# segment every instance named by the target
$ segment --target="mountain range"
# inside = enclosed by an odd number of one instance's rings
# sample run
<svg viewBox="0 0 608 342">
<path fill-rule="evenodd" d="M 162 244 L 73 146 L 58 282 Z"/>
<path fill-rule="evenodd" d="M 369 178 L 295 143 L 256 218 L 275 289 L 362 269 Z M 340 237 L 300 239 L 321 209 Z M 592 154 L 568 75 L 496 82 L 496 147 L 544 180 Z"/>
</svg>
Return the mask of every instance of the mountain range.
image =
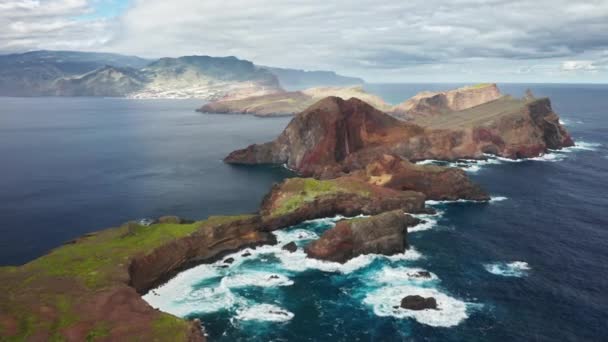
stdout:
<svg viewBox="0 0 608 342">
<path fill-rule="evenodd" d="M 34 51 L 20 54 L 0 55 L 0 96 L 91 96 L 149 98 L 198 98 L 207 100 L 234 99 L 250 96 L 272 94 L 286 89 L 295 90 L 313 86 L 337 86 L 362 84 L 364 79 L 342 76 L 330 71 L 309 71 L 259 66 L 251 62 L 234 57 L 186 56 L 175 58 L 148 59 L 117 54 L 65 51 Z"/>
</svg>

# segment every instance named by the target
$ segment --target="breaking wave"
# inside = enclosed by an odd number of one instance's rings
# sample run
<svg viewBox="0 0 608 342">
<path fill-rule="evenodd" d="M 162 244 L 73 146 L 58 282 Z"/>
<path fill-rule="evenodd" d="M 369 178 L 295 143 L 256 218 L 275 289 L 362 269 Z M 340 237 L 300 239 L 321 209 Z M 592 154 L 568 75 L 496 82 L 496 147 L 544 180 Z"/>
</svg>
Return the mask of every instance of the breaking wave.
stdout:
<svg viewBox="0 0 608 342">
<path fill-rule="evenodd" d="M 527 262 L 520 261 L 517 261 L 509 263 L 503 262 L 498 262 L 494 263 L 484 264 L 484 268 L 489 272 L 496 275 L 508 277 L 521 277 L 526 276 L 531 269 Z"/>
</svg>

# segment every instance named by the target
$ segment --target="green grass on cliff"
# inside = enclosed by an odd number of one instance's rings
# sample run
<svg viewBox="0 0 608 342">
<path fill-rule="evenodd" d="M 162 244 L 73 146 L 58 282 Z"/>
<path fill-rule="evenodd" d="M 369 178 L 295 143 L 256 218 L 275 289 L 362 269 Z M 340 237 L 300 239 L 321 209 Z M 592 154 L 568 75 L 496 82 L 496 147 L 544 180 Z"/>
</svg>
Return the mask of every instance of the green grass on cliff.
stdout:
<svg viewBox="0 0 608 342">
<path fill-rule="evenodd" d="M 480 84 L 476 84 L 469 87 L 471 89 L 477 89 L 487 87 L 491 85 L 491 83 L 478 83 Z"/>
<path fill-rule="evenodd" d="M 284 195 L 275 206 L 270 215 L 274 217 L 291 213 L 295 211 L 304 203 L 311 202 L 320 197 L 343 193 L 366 197 L 370 196 L 370 191 L 365 185 L 358 182 L 351 182 L 331 180 L 317 180 L 313 178 L 293 178 L 286 181 L 281 190 Z"/>
<path fill-rule="evenodd" d="M 24 266 L 28 270 L 35 272 L 33 278 L 28 281 L 35 281 L 35 275 L 71 277 L 79 280 L 89 288 L 100 288 L 112 283 L 117 272 L 125 270 L 130 258 L 139 253 L 150 251 L 167 242 L 190 234 L 201 226 L 201 221 L 190 224 L 159 224 L 148 227 L 138 225 L 134 223 L 126 224 L 119 228 L 102 231 L 95 234 L 73 244 L 68 244 L 54 250 L 46 256 L 39 258 Z"/>
<path fill-rule="evenodd" d="M 240 216 L 215 216 L 203 221 L 186 224 L 157 224 L 147 227 L 132 223 L 91 234 L 76 241 L 59 247 L 48 254 L 22 266 L 14 266 L 0 267 L 0 341 L 24 341 L 42 331 L 47 333 L 49 341 L 64 341 L 62 330 L 75 324 L 82 320 L 76 308 L 84 300 L 100 290 L 128 281 L 128 264 L 134 256 L 147 253 L 173 240 L 192 234 L 200 229 L 251 217 L 251 214 Z M 188 322 L 168 314 L 160 313 L 160 317 L 153 324 L 155 340 L 164 341 L 185 340 L 188 330 Z M 99 322 L 87 335 L 87 341 L 93 341 L 109 334 L 109 327 L 103 322 Z M 3 313 L 15 319 L 16 333 L 8 337 L 2 322 Z M 54 312 L 50 319 L 43 311 Z"/>
</svg>

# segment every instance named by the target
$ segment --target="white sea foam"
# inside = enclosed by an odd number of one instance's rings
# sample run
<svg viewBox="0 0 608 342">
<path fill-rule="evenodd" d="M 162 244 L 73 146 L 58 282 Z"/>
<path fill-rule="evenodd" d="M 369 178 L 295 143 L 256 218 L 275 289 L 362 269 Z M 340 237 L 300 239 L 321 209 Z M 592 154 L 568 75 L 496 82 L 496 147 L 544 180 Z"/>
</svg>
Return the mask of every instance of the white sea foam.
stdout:
<svg viewBox="0 0 608 342">
<path fill-rule="evenodd" d="M 291 242 L 313 240 L 320 238 L 317 234 L 306 229 L 295 229 L 293 230 L 279 230 L 274 232 L 277 238 L 278 243 L 281 244 Z"/>
<path fill-rule="evenodd" d="M 494 263 L 484 264 L 484 268 L 489 272 L 493 274 L 508 277 L 522 277 L 526 275 L 531 269 L 529 265 L 525 262 L 521 261 L 516 261 L 510 263 L 502 262 L 498 262 Z"/>
<path fill-rule="evenodd" d="M 344 263 L 332 262 L 319 260 L 312 258 L 308 258 L 305 253 L 301 250 L 291 253 L 287 251 L 281 251 L 276 254 L 281 261 L 283 268 L 296 272 L 301 272 L 310 269 L 314 269 L 326 272 L 334 272 L 346 274 L 351 273 L 367 266 L 377 259 L 382 258 L 393 261 L 402 260 L 415 260 L 421 258 L 421 254 L 417 252 L 413 247 L 402 253 L 390 256 L 374 254 L 361 255 L 349 260 Z"/>
<path fill-rule="evenodd" d="M 574 146 L 568 147 L 563 149 L 563 150 L 568 151 L 585 150 L 583 151 L 596 151 L 600 146 L 601 148 L 602 144 L 598 143 L 579 141 L 577 141 Z"/>
<path fill-rule="evenodd" d="M 421 268 L 399 267 L 395 267 L 385 266 L 380 270 L 372 274 L 371 279 L 378 283 L 395 285 L 399 284 L 424 283 L 424 282 L 437 281 L 438 277 L 433 273 L 428 272 L 429 277 L 425 277 L 420 274 L 427 271 Z"/>
<path fill-rule="evenodd" d="M 494 202 L 499 202 L 507 200 L 509 198 L 502 196 L 492 196 L 489 202 L 491 203 Z"/>
<path fill-rule="evenodd" d="M 250 320 L 258 321 L 281 322 L 285 322 L 290 320 L 294 317 L 293 313 L 275 305 L 269 304 L 258 304 L 252 306 L 237 310 L 237 314 L 235 318 L 239 320 L 252 321 Z"/>
<path fill-rule="evenodd" d="M 412 318 L 420 323 L 437 327 L 447 327 L 456 326 L 468 317 L 467 312 L 467 304 L 464 302 L 449 296 L 434 289 L 404 285 L 398 286 L 389 285 L 378 289 L 368 294 L 364 299 L 364 303 L 371 306 L 375 314 L 383 317 L 390 316 L 398 318 Z M 436 299 L 438 310 L 429 309 L 416 311 L 405 309 L 400 307 L 401 299 L 409 295 L 418 295 L 424 297 L 432 297 Z"/>
<path fill-rule="evenodd" d="M 432 206 L 435 205 L 445 204 L 460 203 L 490 203 L 504 201 L 508 199 L 507 197 L 501 196 L 492 196 L 489 201 L 469 200 L 464 199 L 452 200 L 440 200 L 442 201 L 434 200 L 426 200 L 425 203 Z"/>
<path fill-rule="evenodd" d="M 408 233 L 423 231 L 431 229 L 437 225 L 439 220 L 444 212 L 440 210 L 436 210 L 436 214 L 409 214 L 412 216 L 421 220 L 421 223 L 415 226 L 408 228 Z"/>
<path fill-rule="evenodd" d="M 280 274 L 267 272 L 244 272 L 224 277 L 221 281 L 221 284 L 229 288 L 234 288 L 254 286 L 259 287 L 266 287 L 289 286 L 295 284 L 292 280 L 285 276 Z"/>
</svg>

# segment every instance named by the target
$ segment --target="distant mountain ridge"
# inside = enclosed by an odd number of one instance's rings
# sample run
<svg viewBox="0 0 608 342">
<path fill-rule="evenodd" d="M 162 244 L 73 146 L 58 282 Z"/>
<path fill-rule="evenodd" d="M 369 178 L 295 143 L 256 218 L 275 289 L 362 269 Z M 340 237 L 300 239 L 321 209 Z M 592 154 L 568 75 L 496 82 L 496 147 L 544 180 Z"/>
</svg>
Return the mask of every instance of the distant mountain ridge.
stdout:
<svg viewBox="0 0 608 342">
<path fill-rule="evenodd" d="M 350 86 L 361 85 L 365 83 L 363 79 L 356 77 L 345 76 L 339 75 L 332 71 L 310 71 L 293 69 L 270 67 L 264 66 L 279 78 L 281 85 L 287 90 L 301 90 L 321 86 Z"/>
<path fill-rule="evenodd" d="M 361 79 L 342 76 L 329 71 L 307 71 L 257 66 L 253 62 L 232 57 L 186 56 L 175 58 L 146 59 L 134 56 L 106 53 L 43 50 L 18 54 L 0 55 L 0 96 L 94 96 L 148 98 L 198 98 L 206 100 L 231 99 L 270 94 L 282 91 L 284 87 L 293 87 L 297 84 L 331 85 L 361 83 Z"/>
</svg>

